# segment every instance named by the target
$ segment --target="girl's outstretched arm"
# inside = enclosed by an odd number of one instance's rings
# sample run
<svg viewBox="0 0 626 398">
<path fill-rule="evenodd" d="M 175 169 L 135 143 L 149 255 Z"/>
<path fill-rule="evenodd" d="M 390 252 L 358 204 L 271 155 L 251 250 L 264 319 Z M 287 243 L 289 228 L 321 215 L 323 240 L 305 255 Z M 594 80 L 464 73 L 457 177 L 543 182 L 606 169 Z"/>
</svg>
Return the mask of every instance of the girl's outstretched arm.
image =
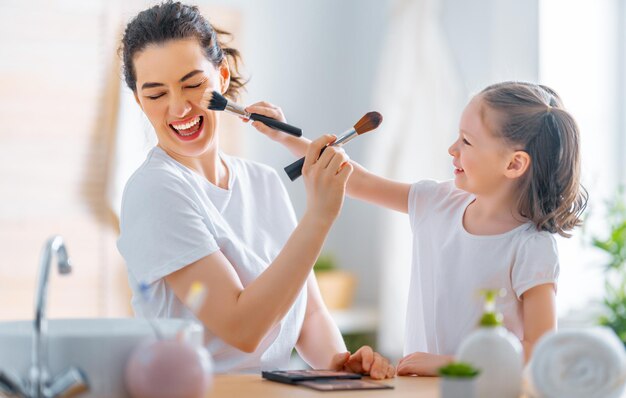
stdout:
<svg viewBox="0 0 626 398">
<path fill-rule="evenodd" d="M 397 182 L 375 175 L 354 161 L 350 160 L 354 169 L 346 188 L 346 192 L 348 196 L 404 213 L 408 213 L 408 197 L 410 184 Z M 283 145 L 297 157 L 301 157 L 305 155 L 311 141 L 303 137 L 296 137 L 280 132 L 269 127 L 260 122 L 255 121 L 251 124 L 259 131 L 271 139 Z M 267 102 L 259 102 L 246 108 L 248 112 L 260 114 L 280 120 L 285 120 L 281 109 Z"/>
<path fill-rule="evenodd" d="M 346 192 L 348 196 L 404 213 L 408 213 L 408 198 L 411 184 L 397 182 L 377 175 L 369 171 L 354 161 L 350 160 L 350 162 L 353 166 L 353 173 L 347 183 Z"/>
</svg>

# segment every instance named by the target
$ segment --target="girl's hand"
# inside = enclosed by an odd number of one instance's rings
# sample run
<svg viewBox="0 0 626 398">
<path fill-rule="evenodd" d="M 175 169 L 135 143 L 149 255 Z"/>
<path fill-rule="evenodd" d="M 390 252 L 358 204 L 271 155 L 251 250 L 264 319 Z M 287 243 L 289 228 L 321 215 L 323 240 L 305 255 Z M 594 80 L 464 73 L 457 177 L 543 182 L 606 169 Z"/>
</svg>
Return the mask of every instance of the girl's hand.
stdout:
<svg viewBox="0 0 626 398">
<path fill-rule="evenodd" d="M 372 379 L 378 379 L 393 378 L 395 375 L 395 369 L 386 358 L 382 357 L 379 353 L 374 352 L 370 346 L 363 346 L 353 354 L 347 352 L 336 354 L 333 358 L 331 364 L 331 370 L 342 371 L 364 374 L 369 374 Z"/>
<path fill-rule="evenodd" d="M 398 375 L 437 376 L 439 368 L 455 360 L 452 356 L 432 354 L 420 352 L 416 352 L 402 358 L 399 362 L 397 368 Z"/>
<path fill-rule="evenodd" d="M 272 140 L 283 145 L 293 154 L 298 158 L 303 157 L 306 153 L 310 140 L 304 137 L 296 137 L 274 129 L 265 125 L 261 122 L 255 121 L 252 124 L 257 130 Z M 245 108 L 248 113 L 256 113 L 273 118 L 282 122 L 287 122 L 281 109 L 270 103 L 262 101 L 263 102 L 258 102 Z M 247 123 L 248 119 L 241 118 Z"/>
<path fill-rule="evenodd" d="M 302 174 L 307 194 L 307 208 L 305 213 L 311 213 L 313 217 L 323 222 L 332 223 L 338 215 L 343 203 L 347 181 L 354 167 L 348 162 L 349 158 L 341 148 L 326 146 L 334 141 L 337 137 L 330 135 L 324 135 L 311 143 L 308 148 L 302 170 Z M 326 148 L 320 156 L 320 153 L 325 146 Z"/>
<path fill-rule="evenodd" d="M 246 112 L 251 113 L 255 113 L 275 119 L 282 122 L 286 122 L 286 119 L 281 109 L 273 104 L 263 101 L 261 101 L 249 106 L 245 108 Z M 254 121 L 250 124 L 260 132 L 269 138 L 275 141 L 281 141 L 288 135 L 278 130 L 272 128 L 258 121 Z M 246 123 L 249 119 L 242 118 Z"/>
</svg>

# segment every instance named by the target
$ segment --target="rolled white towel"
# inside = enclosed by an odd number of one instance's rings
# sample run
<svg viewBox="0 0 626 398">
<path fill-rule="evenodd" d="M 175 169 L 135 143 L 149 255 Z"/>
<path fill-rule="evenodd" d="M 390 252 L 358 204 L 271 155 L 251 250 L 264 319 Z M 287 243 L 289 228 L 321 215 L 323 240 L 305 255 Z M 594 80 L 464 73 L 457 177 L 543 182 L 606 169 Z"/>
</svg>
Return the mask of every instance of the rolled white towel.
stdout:
<svg viewBox="0 0 626 398">
<path fill-rule="evenodd" d="M 626 379 L 626 353 L 623 344 L 611 329 L 601 327 L 594 328 L 565 330 L 549 333 L 542 337 L 534 348 L 533 354 L 527 370 L 529 392 L 531 396 L 546 398 L 617 398 L 622 396 Z"/>
</svg>

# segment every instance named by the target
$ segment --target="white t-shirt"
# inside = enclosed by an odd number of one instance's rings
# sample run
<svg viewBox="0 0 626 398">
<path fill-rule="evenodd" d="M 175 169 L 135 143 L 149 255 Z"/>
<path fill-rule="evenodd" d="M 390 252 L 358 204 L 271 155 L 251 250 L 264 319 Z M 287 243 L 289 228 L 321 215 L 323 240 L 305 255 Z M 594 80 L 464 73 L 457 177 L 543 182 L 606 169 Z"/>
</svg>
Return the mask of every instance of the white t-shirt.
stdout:
<svg viewBox="0 0 626 398">
<path fill-rule="evenodd" d="M 522 294 L 529 289 L 540 284 L 552 283 L 556 285 L 559 272 L 558 254 L 555 239 L 550 233 L 538 230 L 529 222 L 503 234 L 480 236 L 468 233 L 463 226 L 463 215 L 468 205 L 476 198 L 472 195 L 456 188 L 453 181 L 440 183 L 426 179 L 412 185 L 409 192 L 408 209 L 413 236 L 413 254 L 409 294 L 404 351 L 405 355 L 418 351 L 436 354 L 454 355 L 463 339 L 476 328 L 482 314 L 484 301 L 478 291 L 483 288 L 506 289 L 506 296 L 496 300 L 497 310 L 503 314 L 505 327 L 519 338 L 523 339 Z"/>
<path fill-rule="evenodd" d="M 120 228 L 121 232 L 117 245 L 127 264 L 129 281 L 133 291 L 132 306 L 137 316 L 150 317 L 171 317 L 195 319 L 194 315 L 175 295 L 165 281 L 164 277 L 220 249 L 233 266 L 244 287 L 257 278 L 280 252 L 296 225 L 296 217 L 285 188 L 274 170 L 261 164 L 220 154 L 229 171 L 228 189 L 219 188 L 198 174 L 174 160 L 159 147 L 155 147 L 149 153 L 145 161 L 128 181 L 123 194 Z M 227 344 L 207 330 L 208 347 L 216 366 L 216 372 L 255 372 L 268 369 L 285 368 L 299 336 L 304 317 L 307 297 L 306 285 L 283 320 L 269 332 L 255 352 L 245 353 Z M 143 300 L 139 290 L 139 283 L 150 284 L 150 301 Z"/>
</svg>

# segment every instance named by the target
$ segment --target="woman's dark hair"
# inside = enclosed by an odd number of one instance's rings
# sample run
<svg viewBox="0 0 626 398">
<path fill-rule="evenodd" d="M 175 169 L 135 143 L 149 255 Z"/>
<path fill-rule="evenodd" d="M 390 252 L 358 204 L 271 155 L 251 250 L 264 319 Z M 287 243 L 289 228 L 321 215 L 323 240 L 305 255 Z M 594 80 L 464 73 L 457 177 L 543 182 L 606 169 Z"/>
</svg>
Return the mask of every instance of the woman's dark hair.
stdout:
<svg viewBox="0 0 626 398">
<path fill-rule="evenodd" d="M 227 47 L 221 39 L 225 36 L 231 36 L 230 33 L 214 28 L 201 14 L 196 6 L 185 5 L 179 2 L 167 1 L 140 12 L 130 21 L 126 27 L 120 48 L 123 60 L 123 72 L 126 84 L 131 90 L 136 91 L 136 73 L 133 61 L 133 57 L 151 44 L 161 44 L 171 40 L 196 38 L 201 46 L 206 57 L 215 67 L 219 67 L 226 57 L 228 62 L 230 71 L 230 84 L 224 95 L 232 99 L 237 99 L 246 83 L 245 79 L 239 74 L 239 67 L 241 60 L 239 50 Z"/>
<path fill-rule="evenodd" d="M 528 153 L 531 160 L 529 169 L 520 180 L 520 192 L 517 207 L 520 214 L 533 222 L 538 229 L 570 237 L 567 232 L 582 223 L 581 216 L 587 204 L 588 194 L 586 190 L 580 183 L 580 158 L 579 129 L 574 119 L 563 107 L 562 101 L 555 91 L 546 86 L 520 82 L 505 82 L 489 86 L 479 94 L 487 108 L 495 111 L 495 134 L 501 137 L 508 143 Z"/>
</svg>

